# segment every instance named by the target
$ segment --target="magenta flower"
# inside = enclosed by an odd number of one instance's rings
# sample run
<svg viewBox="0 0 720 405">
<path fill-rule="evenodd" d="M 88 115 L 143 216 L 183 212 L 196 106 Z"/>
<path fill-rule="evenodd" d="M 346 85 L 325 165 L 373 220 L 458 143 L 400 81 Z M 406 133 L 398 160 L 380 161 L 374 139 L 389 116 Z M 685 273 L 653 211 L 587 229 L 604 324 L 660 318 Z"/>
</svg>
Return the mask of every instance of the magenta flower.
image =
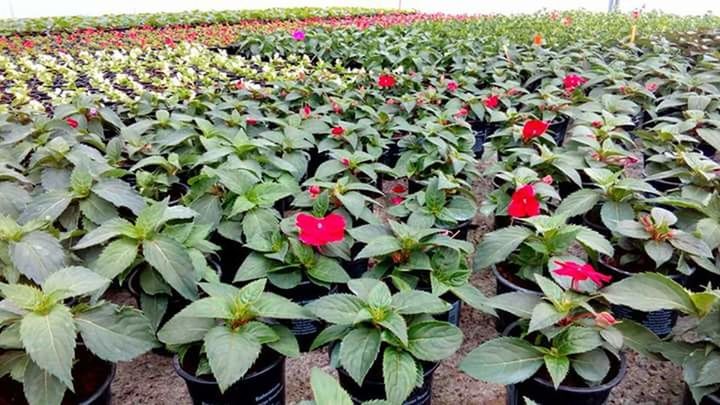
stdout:
<svg viewBox="0 0 720 405">
<path fill-rule="evenodd" d="M 297 30 L 292 33 L 292 35 L 293 39 L 297 41 L 302 41 L 305 39 L 306 35 L 304 31 L 300 30 Z"/>
</svg>

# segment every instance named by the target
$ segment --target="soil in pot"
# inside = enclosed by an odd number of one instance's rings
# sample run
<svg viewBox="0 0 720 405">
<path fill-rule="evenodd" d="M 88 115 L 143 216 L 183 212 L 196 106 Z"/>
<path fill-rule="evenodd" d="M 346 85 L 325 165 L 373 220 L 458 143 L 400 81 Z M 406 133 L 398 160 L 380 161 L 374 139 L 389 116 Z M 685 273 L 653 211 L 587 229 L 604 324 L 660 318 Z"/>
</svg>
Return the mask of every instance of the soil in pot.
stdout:
<svg viewBox="0 0 720 405">
<path fill-rule="evenodd" d="M 496 295 L 513 292 L 523 292 L 529 294 L 541 295 L 540 290 L 534 282 L 517 277 L 512 270 L 514 266 L 507 263 L 498 263 L 492 270 L 496 280 Z M 518 317 L 506 311 L 497 310 L 497 317 L 495 321 L 495 327 L 498 332 L 504 331 L 509 325 L 518 320 Z"/>
<path fill-rule="evenodd" d="M 642 324 L 658 336 L 662 338 L 668 336 L 671 332 L 677 321 L 678 315 L 678 311 L 674 310 L 663 310 L 647 312 L 636 310 L 626 306 L 620 305 L 611 305 L 611 311 L 617 318 L 624 319 L 630 319 Z M 627 267 L 620 267 L 614 264 L 615 260 L 605 257 L 598 260 L 598 270 L 602 273 L 608 274 L 612 276 L 612 281 L 616 282 L 623 279 L 644 271 L 654 271 L 655 267 L 653 263 L 645 262 L 642 258 L 638 261 L 633 262 L 632 267 L 636 272 L 627 271 Z M 683 286 L 687 281 L 687 276 L 676 272 L 672 272 L 666 275 Z"/>
<path fill-rule="evenodd" d="M 75 392 L 67 390 L 61 405 L 111 405 L 111 383 L 114 378 L 116 369 L 114 364 L 107 362 L 96 357 L 83 346 L 79 345 L 76 350 L 76 356 L 72 371 L 73 381 Z M 8 376 L 0 378 L 0 405 L 27 405 L 23 391 L 23 385 L 13 380 Z"/>
<path fill-rule="evenodd" d="M 316 284 L 304 278 L 299 285 L 291 289 L 281 289 L 268 283 L 268 291 L 272 292 L 287 298 L 300 305 L 305 305 L 319 298 L 337 292 L 335 287 L 330 289 Z M 302 319 L 300 320 L 278 320 L 279 323 L 284 325 L 289 328 L 298 341 L 300 350 L 304 352 L 308 351 L 313 341 L 326 325 L 323 321 Z"/>
<path fill-rule="evenodd" d="M 554 405 L 561 404 L 584 405 L 602 405 L 606 404 L 613 388 L 620 384 L 627 371 L 627 365 L 625 357 L 621 352 L 619 360 L 614 354 L 606 352 L 610 361 L 611 366 L 608 374 L 601 384 L 591 387 L 586 384 L 584 380 L 572 370 L 556 391 L 554 387 L 550 376 L 544 366 L 531 378 L 520 383 L 507 386 L 507 405 L 525 405 L 524 397 L 533 400 L 539 405 Z M 519 323 L 513 323 L 507 327 L 503 333 L 504 336 L 517 336 L 520 331 Z"/>
<path fill-rule="evenodd" d="M 175 356 L 173 360 L 173 365 L 177 374 L 184 380 L 194 405 L 281 405 L 285 405 L 285 357 L 264 346 L 259 357 L 243 378 L 221 393 L 218 385 L 212 376 L 195 376 L 199 359 L 197 348 L 187 353 L 181 363 L 179 357 Z"/>
<path fill-rule="evenodd" d="M 696 404 L 693 398 L 688 386 L 685 384 L 685 391 L 683 395 L 683 401 L 682 405 L 720 405 L 720 391 L 717 391 L 714 393 L 709 394 L 703 397 L 699 404 Z"/>
<path fill-rule="evenodd" d="M 366 401 L 381 399 L 385 399 L 385 386 L 382 371 L 382 359 L 383 347 L 381 347 L 380 353 L 376 361 L 369 371 L 361 387 L 341 368 L 337 368 L 340 385 L 348 392 L 354 404 L 359 404 Z M 424 373 L 422 386 L 416 387 L 402 405 L 430 405 L 432 397 L 432 385 L 434 372 L 440 363 L 427 363 L 423 362 Z"/>
</svg>

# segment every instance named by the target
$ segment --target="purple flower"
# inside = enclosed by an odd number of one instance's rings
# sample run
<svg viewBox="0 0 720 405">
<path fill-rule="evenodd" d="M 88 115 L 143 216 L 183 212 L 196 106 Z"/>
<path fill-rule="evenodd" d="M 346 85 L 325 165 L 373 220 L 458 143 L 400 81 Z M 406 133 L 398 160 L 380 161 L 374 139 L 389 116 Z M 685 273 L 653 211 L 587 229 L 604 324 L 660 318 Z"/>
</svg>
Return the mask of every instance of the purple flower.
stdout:
<svg viewBox="0 0 720 405">
<path fill-rule="evenodd" d="M 303 41 L 305 38 L 305 32 L 301 30 L 297 30 L 292 33 L 292 37 L 297 41 Z"/>
</svg>

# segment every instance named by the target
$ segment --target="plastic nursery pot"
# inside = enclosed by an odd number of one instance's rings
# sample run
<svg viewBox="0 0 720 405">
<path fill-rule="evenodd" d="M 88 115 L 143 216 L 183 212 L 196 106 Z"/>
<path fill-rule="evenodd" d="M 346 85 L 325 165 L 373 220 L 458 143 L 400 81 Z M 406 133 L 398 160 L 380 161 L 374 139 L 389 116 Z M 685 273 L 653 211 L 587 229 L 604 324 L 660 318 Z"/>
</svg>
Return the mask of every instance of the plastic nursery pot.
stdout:
<svg viewBox="0 0 720 405">
<path fill-rule="evenodd" d="M 678 315 L 678 311 L 674 310 L 663 310 L 647 312 L 636 310 L 626 306 L 620 305 L 611 305 L 611 310 L 614 315 L 621 319 L 629 319 L 642 324 L 658 336 L 662 338 L 670 334 L 677 321 Z M 646 269 L 638 268 L 636 272 L 631 272 L 624 270 L 609 263 L 607 257 L 602 257 L 598 262 L 599 271 L 612 276 L 612 281 L 616 282 L 623 279 L 643 271 Z M 687 276 L 679 273 L 672 273 L 667 276 L 682 285 L 685 285 L 687 281 Z M 650 272 L 654 269 L 648 269 Z M 637 264 L 632 265 L 637 267 Z"/>
<path fill-rule="evenodd" d="M 368 373 L 362 385 L 359 386 L 342 367 L 337 369 L 339 378 L 340 385 L 348 392 L 354 404 L 359 404 L 363 402 L 385 398 L 385 385 L 382 372 L 382 356 L 380 355 Z M 432 389 L 433 375 L 440 363 L 423 363 L 424 372 L 422 386 L 415 388 L 403 403 L 403 405 L 430 405 L 432 398 Z"/>
<path fill-rule="evenodd" d="M 570 120 L 568 117 L 560 116 L 554 119 L 551 123 L 549 127 L 549 131 L 551 132 L 554 139 L 556 143 L 560 146 L 563 144 Z"/>
<path fill-rule="evenodd" d="M 700 292 L 705 291 L 709 283 L 712 287 L 716 289 L 716 288 L 720 287 L 720 274 L 712 273 L 702 268 L 697 268 L 688 278 L 687 285 L 689 289 L 696 292 Z"/>
<path fill-rule="evenodd" d="M 521 292 L 540 296 L 541 293 L 539 289 L 534 283 L 520 278 L 514 275 L 507 264 L 499 263 L 491 268 L 496 280 L 496 295 L 513 292 Z M 497 317 L 495 321 L 495 325 L 496 331 L 501 332 L 506 329 L 509 325 L 518 320 L 518 317 L 506 311 L 497 310 Z"/>
<path fill-rule="evenodd" d="M 602 222 L 600 214 L 600 208 L 597 206 L 582 215 L 582 224 L 599 233 L 609 239 L 612 237 L 612 233 Z"/>
<path fill-rule="evenodd" d="M 351 278 L 361 278 L 364 273 L 367 272 L 369 265 L 369 261 L 368 257 L 363 259 L 353 259 L 349 261 L 345 261 L 341 264 L 345 270 Z M 351 248 L 350 256 L 354 258 L 367 244 L 360 242 L 356 242 Z"/>
<path fill-rule="evenodd" d="M 296 303 L 303 306 L 317 299 L 336 292 L 336 287 L 329 289 L 323 286 L 320 286 L 304 278 L 299 285 L 291 289 L 281 289 L 269 283 L 268 290 L 272 292 L 287 298 Z M 313 341 L 325 326 L 324 322 L 316 320 L 301 319 L 297 320 L 278 320 L 279 323 L 288 327 L 297 339 L 300 350 L 304 352 L 308 351 Z"/>
<path fill-rule="evenodd" d="M 703 397 L 700 402 L 696 404 L 694 400 L 687 384 L 685 384 L 685 388 L 683 398 L 683 405 L 716 405 L 720 405 L 720 391 L 717 391 L 714 393 L 709 394 Z"/>
<path fill-rule="evenodd" d="M 606 404 L 612 389 L 619 385 L 626 373 L 627 369 L 626 359 L 621 352 L 620 359 L 608 353 L 611 365 L 608 375 L 601 385 L 590 387 L 586 386 L 579 377 L 565 379 L 567 385 L 561 384 L 556 391 L 549 376 L 544 373 L 544 367 L 531 378 L 520 383 L 507 386 L 507 405 L 524 405 L 527 398 L 543 405 L 565 404 L 580 405 L 602 405 Z M 503 336 L 517 336 L 520 331 L 518 323 L 513 323 L 504 331 Z M 576 381 L 577 384 L 567 383 L 569 381 Z"/>
<path fill-rule="evenodd" d="M 472 220 L 468 220 L 458 224 L 452 228 L 446 230 L 450 232 L 450 236 L 454 238 L 454 239 L 466 241 L 468 237 L 469 230 L 475 227 L 474 226 L 471 221 Z"/>
<path fill-rule="evenodd" d="M 671 191 L 678 190 L 684 185 L 678 178 L 667 178 L 665 179 L 649 180 L 648 183 L 661 192 L 667 192 Z"/>
<path fill-rule="evenodd" d="M 170 198 L 169 205 L 174 205 L 178 203 L 190 190 L 189 186 L 183 183 L 176 183 L 171 184 L 168 190 L 167 194 Z"/>
<path fill-rule="evenodd" d="M 239 404 L 246 405 L 285 405 L 285 357 L 267 348 L 263 348 L 258 359 L 248 371 L 245 376 L 222 393 L 216 381 L 209 376 L 194 376 L 198 361 L 197 350 L 187 353 L 182 364 L 178 356 L 173 357 L 173 366 L 176 372 L 185 382 L 192 401 L 193 405 L 235 405 Z"/>
<path fill-rule="evenodd" d="M 220 251 L 218 253 L 220 260 L 220 266 L 222 270 L 221 275 L 221 281 L 225 283 L 232 283 L 238 269 L 247 257 L 252 251 L 244 246 L 240 243 L 230 239 L 228 239 L 218 234 L 214 234 L 211 238 L 211 241 L 220 247 Z"/>
<path fill-rule="evenodd" d="M 72 373 L 75 392 L 67 390 L 61 405 L 111 405 L 111 384 L 115 376 L 116 366 L 112 363 L 107 362 L 98 358 L 91 353 L 83 345 L 78 345 L 76 352 L 76 362 L 73 366 Z M 0 379 L 0 405 L 23 405 L 27 404 L 23 391 L 23 386 L 8 375 Z"/>
<path fill-rule="evenodd" d="M 474 154 L 477 159 L 481 158 L 484 152 L 484 144 L 489 136 L 491 136 L 496 131 L 500 128 L 497 124 L 486 123 L 481 121 L 475 121 L 471 123 L 472 130 L 475 140 L 475 142 L 472 149 L 473 149 Z"/>
</svg>

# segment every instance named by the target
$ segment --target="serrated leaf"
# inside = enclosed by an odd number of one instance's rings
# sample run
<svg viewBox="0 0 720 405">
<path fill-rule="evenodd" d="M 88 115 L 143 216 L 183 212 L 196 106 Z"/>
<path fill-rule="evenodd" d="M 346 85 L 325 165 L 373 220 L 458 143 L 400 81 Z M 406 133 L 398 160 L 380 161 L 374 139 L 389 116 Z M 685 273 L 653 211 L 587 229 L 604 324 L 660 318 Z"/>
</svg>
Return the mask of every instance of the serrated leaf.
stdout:
<svg viewBox="0 0 720 405">
<path fill-rule="evenodd" d="M 213 375 L 218 383 L 221 392 L 225 392 L 232 385 L 243 377 L 253 364 L 258 357 L 262 346 L 248 334 L 235 332 L 224 326 L 216 326 L 209 331 L 204 339 L 206 352 Z"/>
<path fill-rule="evenodd" d="M 407 290 L 396 293 L 392 297 L 392 306 L 399 314 L 406 315 L 423 314 L 421 313 L 436 314 L 446 312 L 451 308 L 450 304 L 438 297 L 430 293 L 423 291 Z"/>
<path fill-rule="evenodd" d="M 25 315 L 21 322 L 20 332 L 24 347 L 33 362 L 56 377 L 69 388 L 73 388 L 71 371 L 73 362 L 76 338 L 76 332 L 72 314 L 68 308 L 62 305 L 55 305 L 45 315 L 31 312 Z"/>
<path fill-rule="evenodd" d="M 456 352 L 462 343 L 463 335 L 459 328 L 446 322 L 434 321 L 425 321 L 411 325 L 408 330 L 408 350 L 415 358 L 426 361 L 439 361 L 447 358 Z"/>
<path fill-rule="evenodd" d="M 556 390 L 560 385 L 567 375 L 570 367 L 570 361 L 567 357 L 563 356 L 557 356 L 545 355 L 544 358 L 545 367 L 550 375 L 554 386 Z"/>
<path fill-rule="evenodd" d="M 63 399 L 67 387 L 57 378 L 31 361 L 28 360 L 23 379 L 23 390 L 29 405 L 60 405 Z"/>
<path fill-rule="evenodd" d="M 350 294 L 333 294 L 314 300 L 306 306 L 314 315 L 330 323 L 344 325 L 352 325 L 358 312 L 364 308 L 364 304 L 362 300 Z"/>
<path fill-rule="evenodd" d="M 92 192 L 101 198 L 113 204 L 118 207 L 125 207 L 129 209 L 136 215 L 145 207 L 145 201 L 140 195 L 136 193 L 130 185 L 121 180 L 115 179 L 105 179 L 100 181 L 92 188 Z"/>
<path fill-rule="evenodd" d="M 34 231 L 23 236 L 19 241 L 10 243 L 9 249 L 10 259 L 17 270 L 35 282 L 40 284 L 51 274 L 65 266 L 65 253 L 59 241 L 46 232 L 38 231 Z"/>
<path fill-rule="evenodd" d="M 77 244 L 72 248 L 76 250 L 82 249 L 102 243 L 118 235 L 132 235 L 134 231 L 134 225 L 122 218 L 115 218 L 102 224 L 102 225 L 85 234 Z"/>
<path fill-rule="evenodd" d="M 577 354 L 579 355 L 573 357 L 572 364 L 573 370 L 581 377 L 587 381 L 594 383 L 601 383 L 607 375 L 610 369 L 610 361 L 607 355 L 603 349 L 598 348 L 588 352 Z"/>
<path fill-rule="evenodd" d="M 192 266 L 190 258 L 185 250 L 180 244 L 173 240 L 165 237 L 158 236 L 155 239 L 142 241 L 143 251 L 146 261 L 156 270 L 162 275 L 163 279 L 185 298 L 191 300 L 195 298 L 197 294 L 197 277 Z"/>
<path fill-rule="evenodd" d="M 350 397 L 333 377 L 318 368 L 313 368 L 311 372 L 311 386 L 316 405 L 354 405 Z"/>
<path fill-rule="evenodd" d="M 253 305 L 253 308 L 260 316 L 264 317 L 282 319 L 312 319 L 313 317 L 307 309 L 297 304 L 286 298 L 273 293 L 265 292 L 260 297 Z"/>
<path fill-rule="evenodd" d="M 129 361 L 143 354 L 156 346 L 153 330 L 150 323 L 139 310 L 128 307 L 118 308 L 110 304 L 105 304 L 80 313 L 75 317 L 75 323 L 83 339 L 84 343 L 92 353 L 109 362 Z"/>
<path fill-rule="evenodd" d="M 121 238 L 112 242 L 106 246 L 94 264 L 94 270 L 101 275 L 112 280 L 132 265 L 137 256 L 138 250 L 138 241 L 128 238 Z"/>
<path fill-rule="evenodd" d="M 624 305 L 643 311 L 656 311 L 666 309 L 673 309 L 682 311 L 688 314 L 693 314 L 696 310 L 688 292 L 681 285 L 667 277 L 656 273 L 641 273 L 614 283 L 601 290 L 602 295 L 613 304 Z"/>
<path fill-rule="evenodd" d="M 575 216 L 583 214 L 591 210 L 600 200 L 601 194 L 592 189 L 581 189 L 572 193 L 562 200 L 559 206 L 557 207 L 556 212 L 561 213 L 569 218 Z"/>
<path fill-rule="evenodd" d="M 544 363 L 544 356 L 542 352 L 523 339 L 511 337 L 501 337 L 482 344 L 468 354 L 459 365 L 460 370 L 477 379 L 488 382 L 507 385 L 518 383 L 527 380 L 537 372 Z"/>
<path fill-rule="evenodd" d="M 521 226 L 510 226 L 486 234 L 476 249 L 474 260 L 474 266 L 475 270 L 481 270 L 506 259 L 511 253 L 515 251 L 519 245 L 533 233 L 530 230 Z"/>
<path fill-rule="evenodd" d="M 380 331 L 373 328 L 359 327 L 349 332 L 343 339 L 340 345 L 340 363 L 345 371 L 349 374 L 358 385 L 362 385 L 368 372 L 376 360 L 379 352 L 381 341 Z"/>
<path fill-rule="evenodd" d="M 417 376 L 419 372 L 417 364 L 411 354 L 392 346 L 385 349 L 383 355 L 383 375 L 386 397 L 389 402 L 400 404 L 406 400 L 415 387 Z"/>
<path fill-rule="evenodd" d="M 65 211 L 72 201 L 72 195 L 68 192 L 64 190 L 57 190 L 43 193 L 34 198 L 27 206 L 17 221 L 22 224 L 29 222 L 31 220 L 43 220 L 52 223 Z"/>
<path fill-rule="evenodd" d="M 91 293 L 104 288 L 110 284 L 110 280 L 88 269 L 77 266 L 73 266 L 64 268 L 50 275 L 42 285 L 43 289 L 46 294 L 51 294 L 59 300 Z"/>
</svg>

